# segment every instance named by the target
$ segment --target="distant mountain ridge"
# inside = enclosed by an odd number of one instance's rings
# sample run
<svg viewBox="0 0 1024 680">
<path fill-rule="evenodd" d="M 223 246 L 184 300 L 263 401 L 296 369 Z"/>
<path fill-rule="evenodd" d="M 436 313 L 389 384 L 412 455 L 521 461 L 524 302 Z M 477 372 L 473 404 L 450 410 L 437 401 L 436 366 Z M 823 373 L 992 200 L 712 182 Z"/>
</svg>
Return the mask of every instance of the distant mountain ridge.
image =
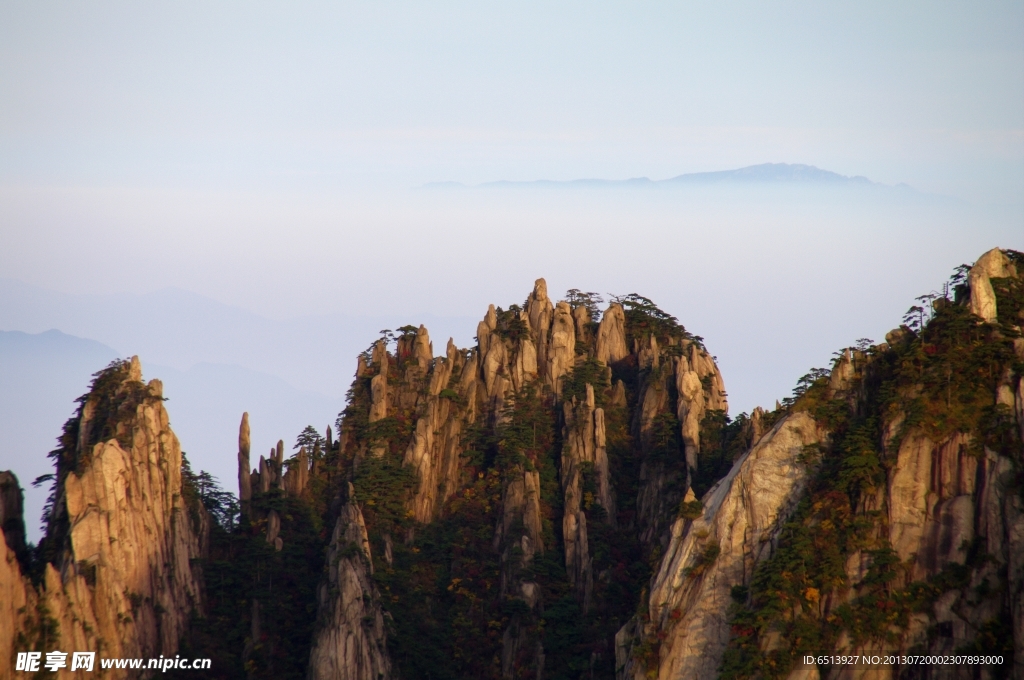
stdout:
<svg viewBox="0 0 1024 680">
<path fill-rule="evenodd" d="M 200 362 L 185 370 L 145 362 L 146 376 L 161 379 L 172 407 L 173 426 L 196 469 L 204 469 L 225 481 L 235 478 L 234 457 L 222 455 L 233 448 L 237 433 L 232 423 L 246 410 L 252 415 L 254 441 L 269 445 L 283 436 L 288 442 L 311 421 L 321 427 L 332 422 L 343 406 L 342 400 L 308 390 L 297 389 L 279 376 L 228 363 Z M 54 448 L 54 435 L 76 407 L 75 400 L 88 390 L 92 375 L 125 354 L 105 344 L 52 329 L 38 334 L 0 330 L 0 467 L 14 470 L 20 479 L 30 481 L 53 467 L 44 454 Z M 39 540 L 38 519 L 48 491 L 44 488 L 27 488 L 25 502 L 29 540 Z"/>
<path fill-rule="evenodd" d="M 0 276 L 0 330 L 36 333 L 52 329 L 81 338 L 90 338 L 118 350 L 122 356 L 138 355 L 149 365 L 163 365 L 185 370 L 199 363 L 230 364 L 281 377 L 298 389 L 328 394 L 335 378 L 352 373 L 351 356 L 365 348 L 365 338 L 381 328 L 394 328 L 410 321 L 403 314 L 383 314 L 379 317 L 349 315 L 340 313 L 276 320 L 185 290 L 170 288 L 144 293 L 83 294 L 58 292 Z M 428 315 L 417 317 L 417 322 L 430 323 L 442 335 L 445 328 L 467 322 L 463 319 L 448 320 Z"/>
<path fill-rule="evenodd" d="M 894 187 L 875 182 L 863 176 L 847 176 L 806 164 L 764 163 L 731 170 L 682 174 L 668 179 L 654 180 L 644 177 L 616 180 L 598 179 L 513 181 L 503 180 L 483 183 L 478 185 L 468 185 L 451 181 L 427 183 L 423 188 L 437 189 L 456 188 L 550 187 L 555 188 L 664 188 L 689 185 L 776 183 L 826 184 L 836 186 L 876 187 L 910 189 L 905 183 Z"/>
</svg>

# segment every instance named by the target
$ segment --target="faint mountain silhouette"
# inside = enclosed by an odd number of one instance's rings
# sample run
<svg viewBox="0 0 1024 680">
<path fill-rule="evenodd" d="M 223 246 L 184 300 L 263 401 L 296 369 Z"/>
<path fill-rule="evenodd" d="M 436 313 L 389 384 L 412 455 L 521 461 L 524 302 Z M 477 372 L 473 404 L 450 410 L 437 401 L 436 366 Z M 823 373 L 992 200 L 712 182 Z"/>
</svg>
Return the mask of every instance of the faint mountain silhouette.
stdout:
<svg viewBox="0 0 1024 680">
<path fill-rule="evenodd" d="M 806 164 L 765 163 L 731 170 L 682 174 L 668 179 L 654 180 L 644 177 L 616 180 L 592 178 L 562 181 L 554 180 L 515 181 L 503 180 L 488 182 L 473 186 L 453 181 L 434 182 L 423 185 L 423 189 L 510 188 L 631 188 L 646 189 L 715 184 L 800 184 L 859 187 L 873 187 L 917 193 L 905 183 L 892 186 L 874 182 L 863 176 L 847 176 Z"/>
</svg>

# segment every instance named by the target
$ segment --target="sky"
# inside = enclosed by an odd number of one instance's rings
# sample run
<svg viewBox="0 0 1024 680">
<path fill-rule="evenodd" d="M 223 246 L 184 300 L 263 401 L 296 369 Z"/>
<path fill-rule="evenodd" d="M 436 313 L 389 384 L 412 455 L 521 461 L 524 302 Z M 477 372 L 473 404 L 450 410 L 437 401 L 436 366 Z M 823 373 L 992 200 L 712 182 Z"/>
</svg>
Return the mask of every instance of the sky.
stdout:
<svg viewBox="0 0 1024 680">
<path fill-rule="evenodd" d="M 660 178 L 685 172 L 726 169 L 763 162 L 800 162 L 889 183 L 906 182 L 920 189 L 993 200 L 1019 191 L 1024 175 L 1024 4 L 1017 2 L 762 2 L 535 3 L 25 2 L 0 3 L 0 177 L 7 185 L 174 187 L 227 190 L 337 188 L 343 184 L 416 185 L 428 181 L 650 176 Z"/>
<path fill-rule="evenodd" d="M 429 320 L 436 354 L 450 335 L 467 347 L 488 304 L 520 304 L 540 276 L 556 297 L 568 288 L 647 295 L 704 339 L 722 366 L 735 413 L 785 397 L 799 376 L 862 336 L 880 340 L 920 294 L 939 288 L 954 267 L 997 245 L 1024 250 L 1024 2 L 800 2 L 494 3 L 58 2 L 0 0 L 0 280 L 0 330 L 39 333 L 54 328 L 185 375 L 198 364 L 236 365 L 337 402 L 348 386 L 354 355 L 372 341 L 361 329 Z M 771 162 L 807 164 L 886 185 L 859 190 L 768 186 L 663 191 L 494 189 L 428 190 L 424 183 L 451 181 L 472 185 L 499 180 L 663 178 Z M 219 326 L 162 306 L 172 298 L 227 309 Z M 277 329 L 254 340 L 230 328 L 243 312 Z M 68 314 L 68 305 L 92 310 L 99 303 L 124 315 Z M 14 464 L 12 449 L 0 449 L 0 469 Z M 25 313 L 26 300 L 55 300 L 64 297 Z M 230 443 L 235 418 L 217 436 Z M 203 451 L 203 442 L 182 442 L 188 451 Z"/>
</svg>

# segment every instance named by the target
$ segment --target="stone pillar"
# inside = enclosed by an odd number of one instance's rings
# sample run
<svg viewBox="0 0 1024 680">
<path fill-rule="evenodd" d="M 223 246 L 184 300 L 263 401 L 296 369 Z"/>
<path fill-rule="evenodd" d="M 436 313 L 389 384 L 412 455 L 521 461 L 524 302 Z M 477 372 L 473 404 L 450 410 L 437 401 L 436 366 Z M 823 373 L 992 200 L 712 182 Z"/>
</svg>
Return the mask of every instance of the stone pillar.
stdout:
<svg viewBox="0 0 1024 680">
<path fill-rule="evenodd" d="M 239 431 L 238 468 L 239 498 L 242 517 L 250 518 L 251 483 L 250 452 L 250 430 L 248 413 L 244 412 L 242 418 Z"/>
<path fill-rule="evenodd" d="M 277 488 L 283 490 L 284 488 L 284 469 L 283 465 L 284 459 L 284 444 L 282 439 L 277 444 L 275 456 L 275 472 L 277 485 Z"/>
<path fill-rule="evenodd" d="M 19 559 L 23 558 L 26 550 L 24 521 L 23 520 L 23 493 L 16 476 L 10 471 L 1 471 L 0 476 L 0 528 L 2 536 L 8 547 Z"/>
</svg>

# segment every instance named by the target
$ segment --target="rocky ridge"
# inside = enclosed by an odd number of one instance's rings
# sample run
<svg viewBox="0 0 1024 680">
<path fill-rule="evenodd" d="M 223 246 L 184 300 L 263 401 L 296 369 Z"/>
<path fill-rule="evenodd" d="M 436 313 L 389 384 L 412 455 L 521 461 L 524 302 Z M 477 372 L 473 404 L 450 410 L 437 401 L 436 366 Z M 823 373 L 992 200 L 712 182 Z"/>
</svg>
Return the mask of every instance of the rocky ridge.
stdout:
<svg viewBox="0 0 1024 680">
<path fill-rule="evenodd" d="M 668 529 L 662 515 L 681 501 L 700 450 L 700 423 L 708 411 L 728 409 L 721 375 L 703 346 L 659 310 L 665 329 L 646 332 L 635 327 L 649 312 L 632 304 L 632 324 L 622 303 L 612 303 L 602 316 L 585 300 L 552 302 L 541 278 L 523 304 L 504 310 L 491 305 L 477 329 L 477 347 L 462 351 L 449 342 L 444 357 L 434 358 L 426 328 L 404 327 L 391 354 L 385 337 L 359 359 L 348 407 L 339 422 L 338 462 L 349 466 L 358 489 L 368 467 L 384 469 L 398 464 L 417 473 L 401 506 L 410 521 L 381 515 L 380 501 L 355 491 L 361 501 L 378 503 L 365 522 L 383 571 L 396 569 L 392 555 L 401 546 L 413 546 L 422 526 L 454 519 L 451 503 L 477 479 L 500 475 L 493 502 L 494 522 L 490 544 L 498 559 L 494 597 L 500 602 L 519 602 L 503 620 L 497 663 L 502 677 L 522 677 L 525 672 L 542 675 L 547 656 L 536 624 L 545 616 L 545 586 L 533 575 L 558 549 L 569 589 L 584 615 L 592 609 L 596 582 L 609 580 L 609 573 L 595 574 L 589 527 L 596 521 L 604 530 L 643 530 L 643 552 L 669 543 Z M 631 497 L 629 517 L 621 521 L 608 452 L 604 404 L 619 411 L 619 435 L 645 442 L 634 454 L 643 461 L 640 476 L 640 501 Z M 537 399 L 546 411 L 542 445 L 538 445 L 538 421 L 531 420 L 531 441 L 513 454 L 503 451 L 520 425 L 522 406 Z M 482 439 L 498 437 L 496 467 L 490 473 L 466 460 Z M 362 656 L 370 655 L 372 643 L 362 634 L 322 628 L 354 624 L 322 616 L 317 639 L 364 639 Z M 560 480 L 558 497 L 549 497 L 542 478 L 544 462 L 537 457 L 544 446 L 553 447 L 552 473 Z M 311 678 L 357 677 L 355 668 L 320 662 L 311 667 Z M 650 452 L 668 448 L 684 441 L 685 456 L 655 463 Z M 641 376 L 633 389 L 614 376 L 613 366 L 633 383 Z M 317 646 L 318 660 L 328 652 Z M 611 664 L 610 648 L 603 663 Z M 559 532 L 549 522 L 559 521 Z"/>
<path fill-rule="evenodd" d="M 729 474 L 704 495 L 701 514 L 691 519 L 679 516 L 673 523 L 671 543 L 651 584 L 644 624 L 639 620 L 627 624 L 617 637 L 617 665 L 625 676 L 645 677 L 656 660 L 648 658 L 650 652 L 640 647 L 645 639 L 659 638 L 658 677 L 715 678 L 730 636 L 728 609 L 731 587 L 749 582 L 754 567 L 771 551 L 782 523 L 805 488 L 809 469 L 799 461 L 807 447 L 819 443 L 824 433 L 807 413 L 798 412 L 784 418 L 736 462 Z"/>
<path fill-rule="evenodd" d="M 932 311 L 912 307 L 906 325 L 889 334 L 886 344 L 843 351 L 829 375 L 815 377 L 795 402 L 771 415 L 776 423 L 702 499 L 698 517 L 675 519 L 670 546 L 651 585 L 645 610 L 617 635 L 619 677 L 695 678 L 776 676 L 791 667 L 790 678 L 896 678 L 902 670 L 894 666 L 849 668 L 802 666 L 802 653 L 999 653 L 1014 658 L 1013 676 L 1024 675 L 1020 650 L 1024 648 L 1024 558 L 1024 494 L 1020 494 L 1024 431 L 1022 308 L 1024 295 L 1017 267 L 1023 263 L 1019 254 L 993 249 L 953 280 L 949 296 L 932 296 Z M 923 669 L 926 678 L 974 677 L 974 669 L 945 666 Z M 827 544 L 826 557 L 810 557 Z"/>
<path fill-rule="evenodd" d="M 105 657 L 173 657 L 193 615 L 203 611 L 203 578 L 195 562 L 203 553 L 209 521 L 201 504 L 187 500 L 182 481 L 182 454 L 162 402 L 162 387 L 158 380 L 142 383 L 141 365 L 135 356 L 130 362 L 115 363 L 99 374 L 76 414 L 66 425 L 55 456 L 58 467 L 46 535 L 39 551 L 44 560 L 35 574 L 26 573 L 28 560 L 19 558 L 20 504 L 11 502 L 11 491 L 4 492 L 4 541 L 0 542 L 0 609 L 0 658 L 11 659 L 15 651 L 32 650 L 96 651 Z M 111 670 L 110 677 L 131 677 L 129 671 Z M 73 677 L 68 667 L 57 672 L 57 677 Z"/>
<path fill-rule="evenodd" d="M 62 436 L 46 541 L 34 552 L 24 545 L 18 481 L 0 472 L 0 645 L 0 654 L 61 642 L 113 656 L 157 656 L 178 651 L 215 658 L 216 677 L 335 679 L 406 677 L 900 678 L 907 670 L 801 666 L 807 652 L 1002 652 L 1020 667 L 1024 616 L 1024 383 L 1022 255 L 995 249 L 959 271 L 943 294 L 934 294 L 880 344 L 864 343 L 839 353 L 830 371 L 815 369 L 777 409 L 729 418 L 724 381 L 704 343 L 642 295 L 621 296 L 601 311 L 596 295 L 573 290 L 556 303 L 541 278 L 521 306 L 489 307 L 468 350 L 449 342 L 439 358 L 423 325 L 390 330 L 359 357 L 346 408 L 324 438 L 308 427 L 287 459 L 283 440 L 252 464 L 248 414 L 239 425 L 237 511 L 218 491 L 198 493 L 167 420 L 158 380 L 143 385 L 138 360 L 112 365 L 96 382 Z M 948 667 L 922 670 L 924 678 L 967 677 L 971 672 Z"/>
</svg>

